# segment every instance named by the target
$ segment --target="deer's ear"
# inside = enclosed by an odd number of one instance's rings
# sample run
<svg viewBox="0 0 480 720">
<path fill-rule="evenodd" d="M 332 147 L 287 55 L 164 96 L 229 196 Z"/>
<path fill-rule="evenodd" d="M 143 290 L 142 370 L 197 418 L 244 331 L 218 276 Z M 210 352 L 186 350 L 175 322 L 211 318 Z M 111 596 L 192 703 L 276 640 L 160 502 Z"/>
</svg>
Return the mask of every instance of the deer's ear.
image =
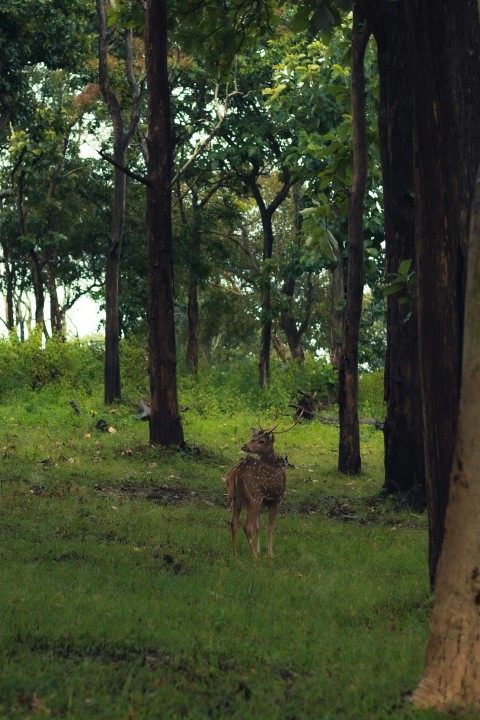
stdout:
<svg viewBox="0 0 480 720">
<path fill-rule="evenodd" d="M 252 433 L 252 435 L 256 435 L 260 432 L 257 429 L 252 427 L 251 429 Z"/>
</svg>

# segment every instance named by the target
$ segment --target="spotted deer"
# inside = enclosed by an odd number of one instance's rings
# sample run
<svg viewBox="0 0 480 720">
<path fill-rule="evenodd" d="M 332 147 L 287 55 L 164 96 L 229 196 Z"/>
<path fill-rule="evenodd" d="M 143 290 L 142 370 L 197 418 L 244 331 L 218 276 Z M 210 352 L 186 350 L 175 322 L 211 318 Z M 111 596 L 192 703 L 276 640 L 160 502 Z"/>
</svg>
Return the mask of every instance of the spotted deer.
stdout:
<svg viewBox="0 0 480 720">
<path fill-rule="evenodd" d="M 242 451 L 256 455 L 259 459 L 249 456 L 243 459 L 228 472 L 226 479 L 228 498 L 228 505 L 232 509 L 231 530 L 233 555 L 237 555 L 236 537 L 240 515 L 245 505 L 247 515 L 244 530 L 251 551 L 256 559 L 259 555 L 260 525 L 260 515 L 262 507 L 267 507 L 269 511 L 268 540 L 268 555 L 273 558 L 273 539 L 274 525 L 279 506 L 284 496 L 286 484 L 285 463 L 283 459 L 275 457 L 274 448 L 275 434 L 286 432 L 295 426 L 301 419 L 301 415 L 293 425 L 285 430 L 274 433 L 275 426 L 269 430 L 252 428 L 252 439 L 241 447 Z"/>
</svg>

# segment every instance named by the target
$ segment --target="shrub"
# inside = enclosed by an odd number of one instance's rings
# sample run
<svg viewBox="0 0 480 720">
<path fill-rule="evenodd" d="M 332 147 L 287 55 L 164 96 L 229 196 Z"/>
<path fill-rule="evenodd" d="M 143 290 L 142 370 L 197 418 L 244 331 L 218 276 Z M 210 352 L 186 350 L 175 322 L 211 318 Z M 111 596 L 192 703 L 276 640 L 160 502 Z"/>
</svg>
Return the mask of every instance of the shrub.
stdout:
<svg viewBox="0 0 480 720">
<path fill-rule="evenodd" d="M 359 379 L 359 411 L 363 417 L 374 417 L 381 420 L 385 417 L 384 389 L 383 385 L 384 381 L 384 374 L 383 370 L 377 370 L 370 373 L 363 373 Z"/>
<path fill-rule="evenodd" d="M 13 335 L 9 338 L 0 339 L 0 391 L 2 395 L 30 390 L 39 390 L 53 383 L 61 383 L 75 389 L 82 389 L 90 393 L 102 380 L 103 356 L 103 347 L 97 343 L 76 341 L 66 342 L 56 335 L 42 344 L 42 334 L 34 330 L 25 342 L 21 342 Z"/>
</svg>

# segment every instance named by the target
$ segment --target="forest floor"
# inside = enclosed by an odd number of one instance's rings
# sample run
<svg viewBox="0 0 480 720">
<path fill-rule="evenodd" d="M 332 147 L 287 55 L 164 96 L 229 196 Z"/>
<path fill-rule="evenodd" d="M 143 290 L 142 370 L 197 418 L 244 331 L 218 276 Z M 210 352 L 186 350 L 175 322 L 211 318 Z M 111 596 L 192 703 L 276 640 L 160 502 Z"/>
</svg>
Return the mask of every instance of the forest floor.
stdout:
<svg viewBox="0 0 480 720">
<path fill-rule="evenodd" d="M 263 555 L 255 562 L 241 532 L 238 557 L 232 557 L 225 485 L 220 480 L 241 456 L 240 448 L 258 419 L 244 414 L 208 417 L 188 411 L 183 418 L 187 447 L 181 452 L 148 447 L 148 424 L 136 421 L 134 409 L 123 404 L 109 412 L 82 408 L 81 416 L 51 395 L 0 405 L 0 604 L 1 630 L 0 718 L 11 720 L 34 717 L 115 720 L 163 718 L 248 718 L 345 720 L 430 719 L 441 717 L 432 711 L 414 712 L 407 699 L 421 676 L 432 600 L 428 585 L 426 516 L 382 495 L 383 435 L 372 426 L 362 426 L 362 475 L 346 477 L 336 471 L 338 427 L 306 421 L 277 439 L 277 452 L 288 455 L 287 492 L 276 523 L 274 560 L 265 554 L 266 517 L 262 533 Z M 99 418 L 116 432 L 96 430 Z"/>
</svg>

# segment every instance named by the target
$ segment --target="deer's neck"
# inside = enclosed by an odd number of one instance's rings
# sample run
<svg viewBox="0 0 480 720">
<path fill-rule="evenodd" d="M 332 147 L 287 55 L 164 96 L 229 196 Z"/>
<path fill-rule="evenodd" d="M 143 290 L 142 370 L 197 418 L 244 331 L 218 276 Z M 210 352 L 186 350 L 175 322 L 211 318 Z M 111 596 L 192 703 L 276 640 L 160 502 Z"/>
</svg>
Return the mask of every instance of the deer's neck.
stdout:
<svg viewBox="0 0 480 720">
<path fill-rule="evenodd" d="M 266 451 L 260 455 L 259 454 L 259 459 L 263 462 L 273 465 L 275 464 L 275 456 L 273 448 L 270 448 L 272 449 Z"/>
</svg>

